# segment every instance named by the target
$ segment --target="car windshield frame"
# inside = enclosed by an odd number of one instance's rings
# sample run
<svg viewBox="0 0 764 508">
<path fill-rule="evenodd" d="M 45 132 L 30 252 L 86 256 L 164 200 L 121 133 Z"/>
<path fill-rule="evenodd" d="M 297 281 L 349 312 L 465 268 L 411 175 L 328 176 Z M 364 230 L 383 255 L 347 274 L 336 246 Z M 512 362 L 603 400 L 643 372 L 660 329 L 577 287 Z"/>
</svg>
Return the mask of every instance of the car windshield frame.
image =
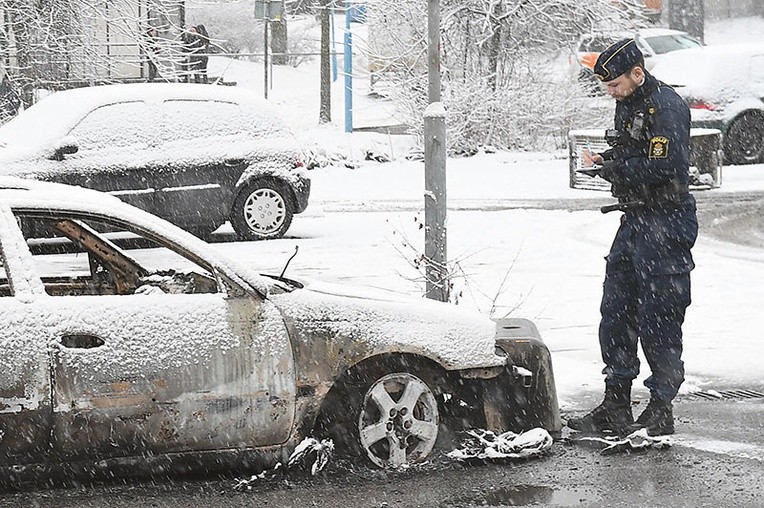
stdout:
<svg viewBox="0 0 764 508">
<path fill-rule="evenodd" d="M 50 146 L 55 141 L 64 137 L 74 124 L 84 116 L 81 107 L 73 106 L 66 101 L 52 94 L 23 111 L 0 127 L 0 147 L 43 147 Z"/>
</svg>

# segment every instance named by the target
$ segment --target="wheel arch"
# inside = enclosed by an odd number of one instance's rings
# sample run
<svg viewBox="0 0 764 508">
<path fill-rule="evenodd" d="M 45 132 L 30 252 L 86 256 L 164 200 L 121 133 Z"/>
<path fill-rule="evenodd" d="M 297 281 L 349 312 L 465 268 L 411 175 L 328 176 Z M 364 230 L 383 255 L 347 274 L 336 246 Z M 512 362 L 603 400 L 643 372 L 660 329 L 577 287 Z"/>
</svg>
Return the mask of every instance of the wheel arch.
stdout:
<svg viewBox="0 0 764 508">
<path fill-rule="evenodd" d="M 261 179 L 272 179 L 284 185 L 289 191 L 292 202 L 296 205 L 299 201 L 294 188 L 294 185 L 287 172 L 282 169 L 273 167 L 268 165 L 255 164 L 247 168 L 242 174 L 234 186 L 234 197 L 229 206 L 229 214 L 233 212 L 234 204 L 240 192 L 251 183 Z"/>
<path fill-rule="evenodd" d="M 322 433 L 339 415 L 348 416 L 348 401 L 355 397 L 363 397 L 364 393 L 359 393 L 373 376 L 399 371 L 405 371 L 423 379 L 434 393 L 440 405 L 442 394 L 460 388 L 463 381 L 457 371 L 448 371 L 434 359 L 415 353 L 396 353 L 386 352 L 367 357 L 347 367 L 343 372 L 336 377 L 331 387 L 317 404 L 315 412 L 304 417 L 301 423 L 301 435 L 306 436 L 315 432 Z"/>
</svg>

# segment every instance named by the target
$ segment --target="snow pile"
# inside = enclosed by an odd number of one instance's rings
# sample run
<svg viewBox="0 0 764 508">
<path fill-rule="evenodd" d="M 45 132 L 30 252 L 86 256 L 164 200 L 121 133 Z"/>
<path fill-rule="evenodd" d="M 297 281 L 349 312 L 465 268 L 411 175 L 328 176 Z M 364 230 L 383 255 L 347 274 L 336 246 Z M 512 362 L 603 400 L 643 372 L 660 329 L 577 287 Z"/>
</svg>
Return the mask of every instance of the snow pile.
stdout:
<svg viewBox="0 0 764 508">
<path fill-rule="evenodd" d="M 544 428 L 535 428 L 519 434 L 509 431 L 497 435 L 490 430 L 476 429 L 470 430 L 466 432 L 469 437 L 461 447 L 447 454 L 451 459 L 462 460 L 476 459 L 480 460 L 489 459 L 519 459 L 535 457 L 543 454 L 552 447 L 553 440 L 551 436 Z"/>
</svg>

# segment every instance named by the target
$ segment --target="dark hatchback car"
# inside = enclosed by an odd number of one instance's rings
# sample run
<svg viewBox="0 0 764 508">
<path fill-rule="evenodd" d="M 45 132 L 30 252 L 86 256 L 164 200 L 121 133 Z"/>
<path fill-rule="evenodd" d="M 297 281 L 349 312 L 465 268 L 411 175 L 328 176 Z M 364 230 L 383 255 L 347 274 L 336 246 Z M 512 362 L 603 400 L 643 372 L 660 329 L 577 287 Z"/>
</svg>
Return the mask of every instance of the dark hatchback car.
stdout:
<svg viewBox="0 0 764 508">
<path fill-rule="evenodd" d="M 279 238 L 287 231 L 294 215 L 306 210 L 310 191 L 310 181 L 301 160 L 301 151 L 291 132 L 271 106 L 248 91 L 230 87 L 154 83 L 100 86 L 57 92 L 45 98 L 0 128 L 0 173 L 81 186 L 107 192 L 129 203 L 168 220 L 197 235 L 205 236 L 229 220 L 239 237 L 250 240 Z"/>
</svg>

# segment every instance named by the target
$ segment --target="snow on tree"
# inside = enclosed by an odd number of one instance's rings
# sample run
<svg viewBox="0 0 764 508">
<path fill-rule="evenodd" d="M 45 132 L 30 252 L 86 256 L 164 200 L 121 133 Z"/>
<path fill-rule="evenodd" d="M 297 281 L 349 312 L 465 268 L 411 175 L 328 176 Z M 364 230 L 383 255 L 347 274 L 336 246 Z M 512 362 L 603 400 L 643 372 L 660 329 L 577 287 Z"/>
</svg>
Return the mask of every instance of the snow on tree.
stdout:
<svg viewBox="0 0 764 508">
<path fill-rule="evenodd" d="M 33 91 L 39 89 L 57 89 L 87 84 L 121 81 L 132 78 L 144 79 L 149 59 L 155 62 L 162 77 L 176 76 L 180 72 L 183 56 L 180 35 L 182 31 L 182 0 L 116 0 L 108 2 L 93 0 L 3 0 L 0 4 L 0 18 L 2 25 L 0 32 L 0 57 L 2 66 L 13 79 L 27 105 L 31 102 Z M 149 27 L 156 28 L 156 36 L 148 37 Z"/>
<path fill-rule="evenodd" d="M 501 148 L 539 148 L 554 143 L 561 146 L 570 125 L 587 125 L 586 112 L 582 106 L 583 94 L 568 72 L 572 43 L 580 34 L 600 29 L 609 31 L 630 27 L 641 22 L 638 8 L 627 3 L 596 0 L 441 0 L 441 49 L 443 98 L 448 115 L 448 143 L 450 153 L 473 153 L 485 144 Z M 426 2 L 418 0 L 374 0 L 368 4 L 370 32 L 367 50 L 373 82 L 383 80 L 389 84 L 389 95 L 399 107 L 402 117 L 415 133 L 421 134 L 423 112 L 427 104 L 426 47 Z"/>
</svg>

